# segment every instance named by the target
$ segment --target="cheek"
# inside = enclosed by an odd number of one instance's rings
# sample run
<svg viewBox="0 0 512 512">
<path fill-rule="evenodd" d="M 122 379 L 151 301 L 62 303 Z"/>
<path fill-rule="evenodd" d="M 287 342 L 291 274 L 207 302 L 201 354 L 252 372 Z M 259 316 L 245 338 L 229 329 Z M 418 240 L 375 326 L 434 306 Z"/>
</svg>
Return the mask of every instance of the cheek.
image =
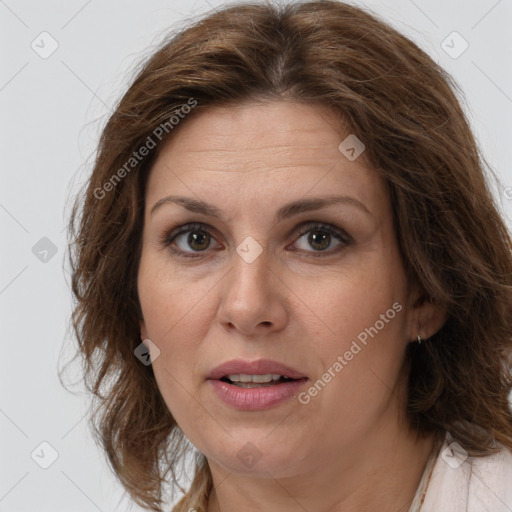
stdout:
<svg viewBox="0 0 512 512">
<path fill-rule="evenodd" d="M 311 286 L 311 281 L 305 281 L 294 290 L 325 327 L 326 338 L 330 338 L 337 344 L 354 339 L 362 332 L 379 322 L 378 327 L 383 332 L 391 334 L 391 330 L 389 324 L 393 323 L 395 331 L 400 325 L 393 319 L 400 317 L 392 307 L 396 301 L 403 305 L 405 298 L 402 279 L 395 269 L 376 257 L 374 261 L 365 261 L 364 265 L 347 265 L 347 269 L 324 276 L 317 281 L 318 286 Z M 392 319 L 386 325 L 384 330 L 381 320 L 381 315 L 385 315 L 384 320 Z M 391 309 L 387 317 L 386 312 Z M 308 325 L 303 325 L 306 330 Z"/>
<path fill-rule="evenodd" d="M 184 350 L 177 349 L 175 354 L 167 346 L 153 364 L 153 370 L 156 382 L 161 395 L 172 417 L 191 443 L 205 454 L 208 449 L 208 442 L 205 438 L 204 433 L 216 428 L 218 421 L 213 413 L 204 414 L 209 411 L 201 403 L 196 382 L 191 376 L 189 370 L 193 368 L 194 357 L 188 358 Z"/>
<path fill-rule="evenodd" d="M 315 399 L 317 391 L 311 390 L 312 396 L 303 397 L 306 402 L 310 397 L 312 410 L 328 403 L 345 404 L 343 414 L 355 421 L 363 421 L 384 403 L 389 389 L 393 388 L 399 378 L 405 352 L 405 282 L 399 268 L 381 256 L 373 261 L 366 261 L 364 266 L 351 265 L 350 272 L 334 273 L 331 280 L 324 279 L 321 286 L 303 291 L 312 309 L 323 323 L 325 335 L 315 337 L 315 347 L 310 347 L 322 361 L 323 374 L 317 376 L 321 381 L 317 386 L 323 398 Z M 303 323 L 302 330 L 311 332 L 311 327 Z"/>
<path fill-rule="evenodd" d="M 143 335 L 151 340 L 159 349 L 159 355 L 152 364 L 157 384 L 168 407 L 177 420 L 176 414 L 184 410 L 190 410 L 190 393 L 194 395 L 197 379 L 197 365 L 202 341 L 206 335 L 211 313 L 207 312 L 208 302 L 205 297 L 211 286 L 204 282 L 192 282 L 189 278 L 185 279 L 160 260 L 143 253 L 138 273 L 138 294 L 144 320 Z"/>
<path fill-rule="evenodd" d="M 161 274 L 141 272 L 139 282 L 139 296 L 145 323 L 145 334 L 160 350 L 158 357 L 151 363 L 156 382 L 165 403 L 176 422 L 186 433 L 192 442 L 200 442 L 200 439 L 195 440 L 195 427 L 191 430 L 189 426 L 194 425 L 203 428 L 205 420 L 204 414 L 191 397 L 197 396 L 197 383 L 195 369 L 200 351 L 201 327 L 204 321 L 196 296 L 186 289 L 182 289 L 174 282 L 166 281 Z"/>
<path fill-rule="evenodd" d="M 172 266 L 163 256 L 155 256 L 143 253 L 139 269 L 138 280 L 138 293 L 148 337 L 164 349 L 171 344 L 171 340 L 177 340 L 176 336 L 190 339 L 190 334 L 194 332 L 194 329 L 204 324 L 204 312 L 205 298 L 211 285 L 208 279 L 196 280 Z M 203 317 L 203 322 L 199 321 Z"/>
<path fill-rule="evenodd" d="M 160 350 L 160 355 L 154 364 L 155 373 L 166 371 L 182 380 L 193 370 L 201 342 L 207 331 L 206 313 L 203 309 L 205 302 L 199 302 L 195 293 L 182 291 L 178 287 L 169 285 L 161 279 L 153 283 L 147 282 L 141 287 L 139 294 L 145 326 L 145 336 L 151 340 Z"/>
<path fill-rule="evenodd" d="M 373 295 L 371 299 L 360 293 L 361 289 L 355 289 L 354 294 L 338 295 L 340 305 L 347 299 L 348 308 L 334 307 L 326 313 L 330 318 L 330 329 L 336 333 L 316 339 L 316 347 L 309 347 L 322 362 L 322 368 L 310 385 L 298 398 L 301 405 L 300 417 L 306 425 L 310 418 L 315 418 L 314 430 L 321 436 L 351 440 L 363 438 L 388 410 L 392 399 L 392 393 L 400 379 L 406 346 L 403 340 L 404 322 L 404 307 L 400 301 L 393 301 L 389 294 Z"/>
</svg>

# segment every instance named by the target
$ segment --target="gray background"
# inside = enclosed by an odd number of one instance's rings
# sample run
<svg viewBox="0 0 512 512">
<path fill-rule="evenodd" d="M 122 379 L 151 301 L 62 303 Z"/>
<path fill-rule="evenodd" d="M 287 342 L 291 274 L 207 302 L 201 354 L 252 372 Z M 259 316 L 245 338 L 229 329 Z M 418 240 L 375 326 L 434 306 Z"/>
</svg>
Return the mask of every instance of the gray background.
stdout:
<svg viewBox="0 0 512 512">
<path fill-rule="evenodd" d="M 91 166 L 97 138 L 111 107 L 126 89 L 133 64 L 149 53 L 168 29 L 178 27 L 224 2 L 211 0 L 188 2 L 184 0 L 125 1 L 73 0 L 64 1 L 0 0 L 1 63 L 0 70 L 1 148 L 0 228 L 2 235 L 0 278 L 0 315 L 2 340 L 0 417 L 1 441 L 0 512 L 61 512 L 128 511 L 130 503 L 110 473 L 103 456 L 90 435 L 85 418 L 87 403 L 85 396 L 71 394 L 62 388 L 57 376 L 59 353 L 66 362 L 71 338 L 68 326 L 72 304 L 65 261 L 66 235 L 65 230 L 71 197 L 80 189 Z M 453 0 L 415 0 L 377 1 L 351 2 L 374 10 L 411 38 L 454 76 L 464 92 L 468 115 L 486 158 L 503 182 L 493 189 L 507 219 L 512 218 L 512 136 L 512 72 L 510 56 L 512 48 L 512 0 L 457 1 Z M 456 30 L 470 46 L 459 56 L 464 41 L 447 37 Z M 47 469 L 40 467 L 51 462 L 52 448 L 59 455 Z M 48 56 L 53 44 L 59 47 Z"/>
</svg>

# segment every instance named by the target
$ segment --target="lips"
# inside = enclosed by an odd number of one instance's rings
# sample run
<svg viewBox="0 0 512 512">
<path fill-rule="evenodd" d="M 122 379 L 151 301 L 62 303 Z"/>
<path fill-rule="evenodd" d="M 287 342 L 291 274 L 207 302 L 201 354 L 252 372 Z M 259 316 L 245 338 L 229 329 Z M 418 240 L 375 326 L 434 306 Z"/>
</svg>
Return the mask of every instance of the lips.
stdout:
<svg viewBox="0 0 512 512">
<path fill-rule="evenodd" d="M 309 378 L 298 370 L 278 362 L 264 359 L 254 361 L 236 360 L 228 361 L 215 368 L 209 375 L 207 381 L 218 398 L 230 407 L 240 411 L 260 411 L 273 408 L 286 403 L 305 386 Z"/>
<path fill-rule="evenodd" d="M 214 380 L 219 380 L 225 378 L 229 375 L 245 374 L 248 375 L 255 375 L 278 374 L 289 379 L 303 379 L 308 377 L 296 369 L 272 360 L 264 359 L 253 361 L 242 360 L 238 359 L 225 362 L 211 371 L 207 378 Z"/>
</svg>

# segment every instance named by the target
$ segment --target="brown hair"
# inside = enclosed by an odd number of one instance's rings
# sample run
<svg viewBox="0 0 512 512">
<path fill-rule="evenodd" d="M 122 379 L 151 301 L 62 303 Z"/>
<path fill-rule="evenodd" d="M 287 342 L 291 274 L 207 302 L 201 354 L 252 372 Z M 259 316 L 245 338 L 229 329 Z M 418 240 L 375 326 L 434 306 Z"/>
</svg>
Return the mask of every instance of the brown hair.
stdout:
<svg viewBox="0 0 512 512">
<path fill-rule="evenodd" d="M 87 387 L 99 399 L 94 428 L 115 473 L 136 503 L 161 512 L 163 486 L 169 470 L 175 482 L 178 466 L 187 452 L 186 441 L 160 395 L 151 366 L 144 366 L 133 354 L 141 341 L 136 280 L 141 247 L 145 186 L 153 162 L 174 130 L 167 121 L 195 100 L 193 115 L 209 107 L 259 99 L 283 101 L 287 99 L 328 105 L 342 116 L 349 129 L 366 145 L 365 156 L 386 179 L 390 190 L 397 236 L 407 275 L 421 285 L 425 299 L 448 308 L 444 326 L 424 344 L 410 344 L 406 354 L 410 367 L 407 410 L 411 425 L 420 433 L 449 431 L 472 456 L 495 452 L 497 441 L 512 449 L 512 418 L 507 399 L 512 386 L 508 356 L 511 346 L 512 318 L 512 272 L 511 241 L 484 176 L 490 170 L 477 147 L 468 122 L 456 96 L 458 87 L 450 76 L 412 42 L 372 14 L 338 1 L 318 1 L 276 6 L 269 3 L 231 6 L 221 9 L 167 39 L 145 63 L 104 127 L 86 194 L 76 200 L 71 217 L 70 259 L 72 267 L 72 290 L 77 300 L 72 318 Z M 212 483 L 207 461 L 200 453 L 196 455 L 196 474 L 188 492 L 173 511 L 205 510 Z M 149 155 L 127 168 L 125 163 L 167 122 L 167 131 Z"/>
</svg>

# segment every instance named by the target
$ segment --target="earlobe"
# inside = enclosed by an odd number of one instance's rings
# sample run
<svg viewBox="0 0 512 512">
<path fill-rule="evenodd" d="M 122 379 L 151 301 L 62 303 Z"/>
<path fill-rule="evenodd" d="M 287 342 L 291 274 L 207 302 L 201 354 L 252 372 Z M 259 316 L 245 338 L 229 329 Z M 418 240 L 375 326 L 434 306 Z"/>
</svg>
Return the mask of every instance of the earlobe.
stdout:
<svg viewBox="0 0 512 512">
<path fill-rule="evenodd" d="M 446 306 L 434 303 L 431 299 L 422 293 L 413 303 L 411 313 L 411 320 L 409 323 L 409 340 L 413 341 L 417 341 L 419 335 L 422 340 L 427 340 L 439 331 L 445 325 L 447 313 Z"/>
</svg>

